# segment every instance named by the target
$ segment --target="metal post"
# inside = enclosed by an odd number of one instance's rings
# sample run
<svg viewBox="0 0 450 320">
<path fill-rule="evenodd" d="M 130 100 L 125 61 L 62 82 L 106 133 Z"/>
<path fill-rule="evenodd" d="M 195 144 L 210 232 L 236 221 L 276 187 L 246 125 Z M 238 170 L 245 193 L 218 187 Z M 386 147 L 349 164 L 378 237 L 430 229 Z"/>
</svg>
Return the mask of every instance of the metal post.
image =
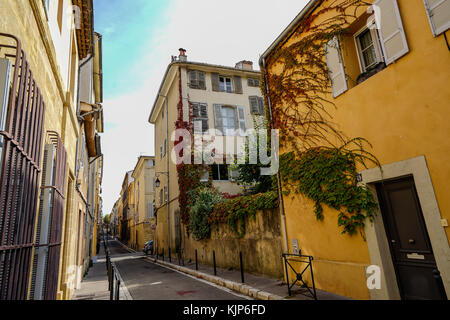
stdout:
<svg viewBox="0 0 450 320">
<path fill-rule="evenodd" d="M 171 249 L 169 246 L 168 253 L 169 257 L 169 261 L 171 264 Z"/>
<path fill-rule="evenodd" d="M 287 262 L 287 255 L 286 257 L 283 253 L 283 257 L 285 265 L 286 277 L 286 281 L 288 288 L 288 293 L 290 297 L 291 295 L 291 290 L 289 280 L 289 276 Z"/>
<path fill-rule="evenodd" d="M 198 272 L 198 257 L 197 248 L 195 251 L 195 259 L 196 269 Z"/>
<path fill-rule="evenodd" d="M 242 283 L 245 283 L 244 278 L 244 270 L 243 261 L 242 252 L 240 252 L 240 263 L 241 277 Z"/>
<path fill-rule="evenodd" d="M 116 286 L 116 299 L 114 300 L 119 301 L 120 299 L 120 286 L 121 282 L 120 279 L 117 279 Z"/>
<path fill-rule="evenodd" d="M 311 257 L 309 257 L 310 270 L 311 274 L 312 282 L 313 286 L 314 298 L 315 300 L 319 300 L 317 298 L 317 294 L 315 284 L 313 272 L 312 262 L 313 258 Z"/>
<path fill-rule="evenodd" d="M 114 300 L 114 278 L 115 276 L 114 267 L 112 267 L 111 278 L 111 283 L 110 281 L 111 286 L 110 293 L 110 299 L 111 301 Z"/>
<path fill-rule="evenodd" d="M 165 261 L 164 248 L 162 250 L 162 255 L 163 261 Z"/>
<path fill-rule="evenodd" d="M 214 271 L 214 275 L 217 276 L 216 263 L 216 255 L 214 249 L 213 251 L 213 261 Z"/>
</svg>

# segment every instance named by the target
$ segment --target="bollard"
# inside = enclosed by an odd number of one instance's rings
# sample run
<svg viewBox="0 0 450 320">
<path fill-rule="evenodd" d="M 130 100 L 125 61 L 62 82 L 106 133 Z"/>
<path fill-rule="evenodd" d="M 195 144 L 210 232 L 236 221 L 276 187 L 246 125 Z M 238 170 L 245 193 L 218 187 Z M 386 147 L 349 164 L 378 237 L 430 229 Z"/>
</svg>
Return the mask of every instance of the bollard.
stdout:
<svg viewBox="0 0 450 320">
<path fill-rule="evenodd" d="M 162 255 L 163 261 L 165 261 L 164 248 L 162 250 Z"/>
<path fill-rule="evenodd" d="M 115 278 L 114 272 L 114 268 L 112 268 L 112 272 L 111 274 L 112 276 L 110 284 L 111 285 L 110 292 L 110 299 L 111 301 L 114 300 L 114 276 Z"/>
<path fill-rule="evenodd" d="M 168 251 L 169 259 L 170 264 L 171 262 L 171 250 L 170 246 Z"/>
<path fill-rule="evenodd" d="M 214 275 L 217 276 L 216 263 L 216 255 L 214 249 L 213 251 L 213 261 L 214 271 Z"/>
<path fill-rule="evenodd" d="M 240 261 L 241 277 L 242 283 L 245 283 L 244 278 L 244 270 L 243 261 L 242 252 L 240 252 Z"/>
<path fill-rule="evenodd" d="M 198 257 L 197 248 L 195 251 L 195 259 L 196 269 L 198 272 Z"/>
<path fill-rule="evenodd" d="M 116 298 L 115 300 L 119 301 L 120 299 L 120 286 L 121 282 L 120 279 L 117 279 L 116 286 Z"/>
</svg>

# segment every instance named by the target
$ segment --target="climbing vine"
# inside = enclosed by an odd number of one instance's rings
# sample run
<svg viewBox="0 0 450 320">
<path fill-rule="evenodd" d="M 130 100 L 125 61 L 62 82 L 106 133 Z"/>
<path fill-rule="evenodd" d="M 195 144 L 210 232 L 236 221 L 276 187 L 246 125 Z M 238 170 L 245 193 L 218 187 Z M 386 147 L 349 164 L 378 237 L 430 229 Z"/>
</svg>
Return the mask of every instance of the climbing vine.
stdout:
<svg viewBox="0 0 450 320">
<path fill-rule="evenodd" d="M 350 138 L 333 122 L 332 111 L 337 107 L 330 96 L 331 91 L 330 81 L 324 49 L 335 37 L 341 37 L 347 33 L 349 25 L 357 19 L 361 12 L 367 11 L 371 3 L 359 0 L 322 0 L 316 5 L 316 9 L 301 22 L 286 41 L 278 46 L 267 59 L 272 71 L 264 70 L 260 88 L 265 94 L 266 106 L 270 100 L 272 115 L 272 124 L 275 129 L 280 129 L 280 145 L 287 153 L 281 156 L 280 168 L 283 185 L 286 189 L 285 194 L 293 191 L 304 194 L 315 202 L 315 215 L 320 220 L 324 219 L 322 205 L 327 205 L 340 211 L 338 225 L 343 227 L 343 232 L 351 235 L 364 225 L 364 221 L 373 217 L 377 205 L 372 195 L 366 188 L 357 185 L 357 164 L 367 167 L 368 163 L 379 165 L 377 158 L 368 150 L 372 145 L 362 137 Z"/>
</svg>

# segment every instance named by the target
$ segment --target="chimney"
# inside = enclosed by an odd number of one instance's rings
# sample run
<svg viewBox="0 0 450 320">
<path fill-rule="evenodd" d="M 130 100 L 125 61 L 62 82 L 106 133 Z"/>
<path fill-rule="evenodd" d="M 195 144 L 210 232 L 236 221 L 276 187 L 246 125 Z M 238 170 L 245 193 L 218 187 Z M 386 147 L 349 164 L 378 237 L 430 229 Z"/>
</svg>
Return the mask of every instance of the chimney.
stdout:
<svg viewBox="0 0 450 320">
<path fill-rule="evenodd" d="M 237 63 L 236 64 L 235 68 L 244 70 L 248 70 L 253 71 L 253 63 L 252 61 L 248 61 L 244 60 Z"/>
<path fill-rule="evenodd" d="M 185 61 L 183 62 L 187 61 L 186 50 L 182 48 L 180 48 L 179 51 L 180 52 L 179 57 L 179 61 Z"/>
</svg>

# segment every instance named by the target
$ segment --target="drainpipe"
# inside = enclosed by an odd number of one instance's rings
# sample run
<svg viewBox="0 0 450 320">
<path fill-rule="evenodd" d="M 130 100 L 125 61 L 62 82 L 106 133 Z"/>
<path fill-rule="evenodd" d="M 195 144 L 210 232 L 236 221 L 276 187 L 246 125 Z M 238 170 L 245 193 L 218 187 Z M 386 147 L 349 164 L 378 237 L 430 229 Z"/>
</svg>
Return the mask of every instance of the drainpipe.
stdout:
<svg viewBox="0 0 450 320">
<path fill-rule="evenodd" d="M 165 106 L 166 128 L 166 154 L 167 186 L 167 208 L 168 230 L 168 247 L 170 250 L 171 244 L 171 239 L 170 212 L 170 183 L 169 162 L 169 131 L 168 110 L 168 101 L 167 96 L 164 96 L 160 94 L 159 96 L 163 97 L 165 100 Z"/>
<path fill-rule="evenodd" d="M 277 176 L 278 194 L 280 205 L 280 209 L 282 220 L 282 225 L 284 237 L 284 242 L 285 252 L 289 254 L 289 249 L 287 231 L 287 227 L 285 211 L 284 202 L 282 191 L 281 178 L 280 172 L 278 170 Z M 268 96 L 268 102 L 270 121 L 271 128 L 273 131 L 274 127 L 273 128 L 272 114 L 271 101 L 269 95 L 269 88 L 267 82 L 267 78 L 265 58 L 262 58 L 263 65 L 264 69 L 264 76 L 266 84 L 266 92 Z"/>
</svg>

